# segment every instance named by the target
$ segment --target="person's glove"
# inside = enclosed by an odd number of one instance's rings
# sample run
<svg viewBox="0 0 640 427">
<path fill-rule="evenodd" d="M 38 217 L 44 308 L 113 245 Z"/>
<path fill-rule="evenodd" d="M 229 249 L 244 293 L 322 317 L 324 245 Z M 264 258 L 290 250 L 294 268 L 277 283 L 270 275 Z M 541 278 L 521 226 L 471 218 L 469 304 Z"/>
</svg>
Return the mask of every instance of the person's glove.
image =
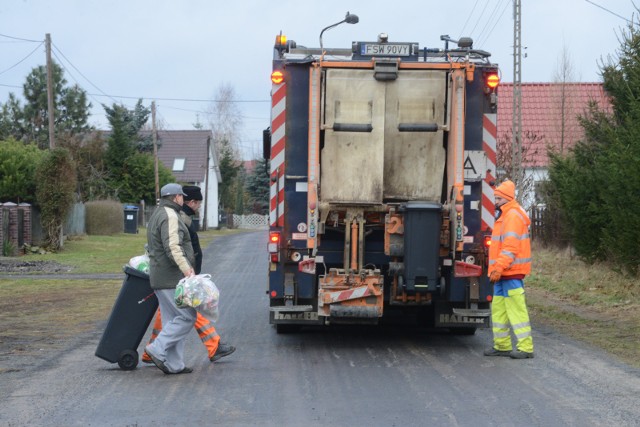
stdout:
<svg viewBox="0 0 640 427">
<path fill-rule="evenodd" d="M 491 283 L 495 283 L 500 280 L 501 274 L 501 272 L 494 270 L 490 275 L 490 277 L 489 278 Z"/>
</svg>

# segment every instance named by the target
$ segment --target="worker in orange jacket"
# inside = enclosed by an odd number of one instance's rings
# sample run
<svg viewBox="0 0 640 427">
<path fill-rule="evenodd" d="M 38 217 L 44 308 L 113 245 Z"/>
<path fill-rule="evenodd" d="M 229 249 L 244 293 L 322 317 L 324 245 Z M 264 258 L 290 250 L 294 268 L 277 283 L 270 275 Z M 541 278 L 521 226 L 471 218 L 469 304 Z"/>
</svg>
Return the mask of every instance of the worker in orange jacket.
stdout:
<svg viewBox="0 0 640 427">
<path fill-rule="evenodd" d="M 527 214 L 515 199 L 515 184 L 508 179 L 495 189 L 496 220 L 492 233 L 489 255 L 489 266 L 488 271 L 490 282 L 494 284 L 493 298 L 491 308 L 493 339 L 493 347 L 483 352 L 487 356 L 504 356 L 516 359 L 534 358 L 531 324 L 526 304 L 523 279 L 531 272 L 531 253 L 529 231 L 530 220 Z M 512 351 L 511 329 L 517 338 L 516 351 Z"/>
<path fill-rule="evenodd" d="M 194 267 L 195 274 L 200 274 L 201 270 L 203 256 L 197 233 L 198 229 L 197 223 L 192 220 L 197 213 L 203 199 L 200 187 L 196 186 L 183 186 L 183 198 L 184 202 L 180 216 L 187 226 L 189 231 L 196 261 Z M 212 323 L 204 316 L 198 313 L 194 326 L 201 340 L 207 349 L 209 359 L 213 362 L 221 358 L 229 355 L 235 351 L 235 347 L 220 342 L 220 337 Z M 153 342 L 162 329 L 162 319 L 160 310 L 158 308 L 149 344 Z M 146 363 L 154 363 L 145 351 L 142 357 L 142 361 Z"/>
</svg>

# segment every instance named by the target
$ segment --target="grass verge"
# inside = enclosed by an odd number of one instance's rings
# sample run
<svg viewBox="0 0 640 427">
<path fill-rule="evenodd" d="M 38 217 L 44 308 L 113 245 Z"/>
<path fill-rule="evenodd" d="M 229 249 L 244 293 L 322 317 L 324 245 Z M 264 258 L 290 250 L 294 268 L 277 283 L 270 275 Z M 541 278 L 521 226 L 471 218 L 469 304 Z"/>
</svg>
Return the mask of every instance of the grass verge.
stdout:
<svg viewBox="0 0 640 427">
<path fill-rule="evenodd" d="M 615 271 L 606 264 L 587 265 L 575 256 L 568 250 L 534 247 L 532 273 L 526 280 L 527 292 L 527 301 L 535 327 L 535 323 L 541 323 L 577 340 L 585 342 L 602 349 L 634 367 L 640 368 L 640 278 L 632 277 Z"/>
<path fill-rule="evenodd" d="M 0 283 L 0 373 L 19 371 L 27 368 L 46 355 L 66 347 L 68 340 L 94 330 L 97 324 L 108 319 L 124 278 L 119 280 L 81 280 L 33 279 L 26 275 L 16 279 L 3 279 Z M 81 236 L 66 241 L 62 252 L 39 255 L 30 255 L 20 258 L 26 261 L 52 261 L 72 267 L 71 273 L 84 274 L 122 273 L 122 268 L 132 257 L 143 253 L 146 240 L 146 229 L 137 234 L 120 234 L 112 236 Z M 199 234 L 202 247 L 207 247 L 215 238 L 241 231 L 235 230 L 208 230 Z"/>
</svg>

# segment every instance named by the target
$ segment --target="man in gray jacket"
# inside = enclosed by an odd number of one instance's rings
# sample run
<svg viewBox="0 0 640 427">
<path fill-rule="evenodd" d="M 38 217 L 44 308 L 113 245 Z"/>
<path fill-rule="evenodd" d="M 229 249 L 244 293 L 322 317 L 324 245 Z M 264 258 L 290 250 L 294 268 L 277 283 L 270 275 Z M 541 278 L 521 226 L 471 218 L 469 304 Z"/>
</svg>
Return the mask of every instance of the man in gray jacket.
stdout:
<svg viewBox="0 0 640 427">
<path fill-rule="evenodd" d="M 188 228 L 180 217 L 180 213 L 184 195 L 181 185 L 171 182 L 160 189 L 161 201 L 149 220 L 147 231 L 148 249 L 150 261 L 150 283 L 158 299 L 163 323 L 162 330 L 155 340 L 145 348 L 146 353 L 150 356 L 154 364 L 166 374 L 189 373 L 193 370 L 184 365 L 184 352 L 185 340 L 195 323 L 197 312 L 192 308 L 178 308 L 174 301 L 175 288 L 182 278 L 194 275 L 195 258 Z"/>
</svg>

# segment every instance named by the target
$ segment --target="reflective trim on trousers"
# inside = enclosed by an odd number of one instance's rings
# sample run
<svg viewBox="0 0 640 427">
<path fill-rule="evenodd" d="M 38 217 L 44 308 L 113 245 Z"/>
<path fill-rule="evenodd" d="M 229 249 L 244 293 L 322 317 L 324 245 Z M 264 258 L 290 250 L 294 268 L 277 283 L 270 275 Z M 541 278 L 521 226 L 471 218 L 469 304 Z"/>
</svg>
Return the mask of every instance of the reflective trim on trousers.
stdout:
<svg viewBox="0 0 640 427">
<path fill-rule="evenodd" d="M 517 339 L 517 349 L 524 352 L 533 352 L 533 343 L 530 322 L 526 305 L 524 291 L 523 287 L 513 287 L 516 283 L 509 283 L 510 286 L 500 287 L 494 295 L 491 307 L 492 317 L 494 348 L 503 351 L 511 351 L 512 345 L 510 334 L 510 329 L 512 329 Z"/>
<path fill-rule="evenodd" d="M 216 331 L 213 332 L 207 335 L 203 336 L 201 336 L 201 341 L 204 343 L 209 340 L 219 336 Z"/>
</svg>

